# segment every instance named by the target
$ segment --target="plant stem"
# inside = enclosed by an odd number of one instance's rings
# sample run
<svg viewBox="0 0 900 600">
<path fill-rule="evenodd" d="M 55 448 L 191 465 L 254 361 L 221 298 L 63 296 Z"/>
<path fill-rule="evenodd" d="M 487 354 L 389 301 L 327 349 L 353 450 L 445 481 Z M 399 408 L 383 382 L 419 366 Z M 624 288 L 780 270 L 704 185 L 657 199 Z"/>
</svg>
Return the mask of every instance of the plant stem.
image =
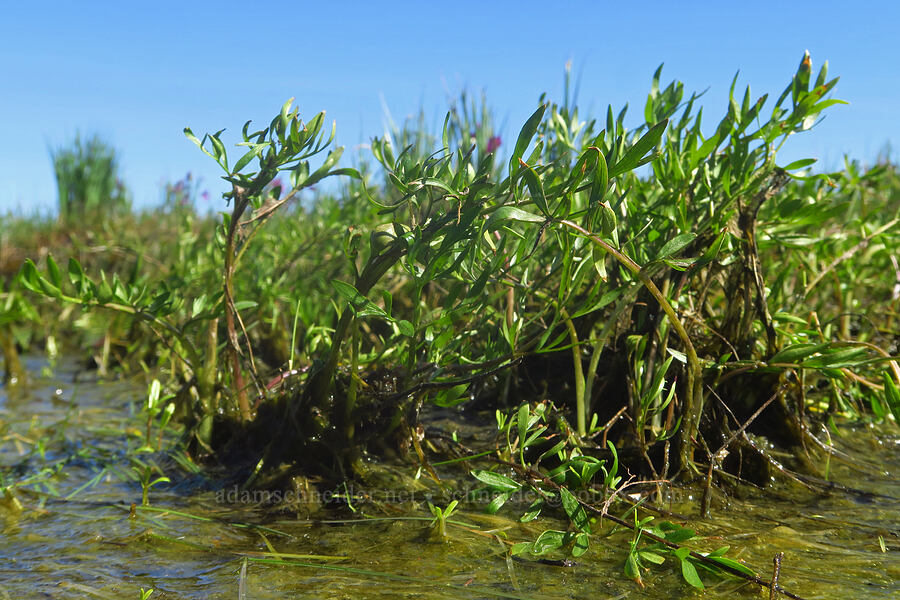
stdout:
<svg viewBox="0 0 900 600">
<path fill-rule="evenodd" d="M 224 295 L 227 339 L 228 337 L 227 357 L 232 373 L 232 382 L 236 395 L 241 418 L 246 421 L 251 420 L 251 412 L 248 398 L 246 393 L 240 361 L 240 348 L 237 336 L 235 323 L 236 309 L 234 304 L 233 283 L 233 277 L 235 269 L 236 247 L 236 237 L 240 219 L 250 202 L 243 188 L 233 184 L 234 206 L 230 221 L 226 239 L 223 276 L 224 282 Z"/>
<path fill-rule="evenodd" d="M 577 421 L 577 428 L 579 436 L 586 436 L 586 431 L 585 382 L 581 357 L 581 350 L 577 332 L 569 315 L 562 307 L 560 311 L 568 331 L 572 349 L 575 386 Z"/>
<path fill-rule="evenodd" d="M 21 363 L 14 339 L 8 326 L 5 325 L 0 328 L 0 352 L 4 359 L 4 381 L 9 382 L 15 382 L 16 385 L 24 385 L 25 381 L 25 372 Z"/>
<path fill-rule="evenodd" d="M 345 406 L 344 416 L 344 429 L 345 439 L 351 444 L 355 436 L 354 412 L 356 407 L 358 390 L 359 339 L 359 327 L 355 320 L 353 321 L 351 335 L 351 352 L 350 379 Z"/>
<path fill-rule="evenodd" d="M 197 369 L 197 376 L 199 397 L 202 413 L 201 421 L 197 430 L 197 436 L 200 442 L 207 447 L 210 447 L 212 437 L 213 419 L 217 411 L 216 392 L 218 329 L 219 318 L 210 319 L 206 337 L 207 343 L 205 356 L 202 366 Z"/>
<path fill-rule="evenodd" d="M 687 389 L 683 411 L 686 420 L 680 432 L 680 466 L 683 470 L 693 465 L 693 441 L 696 437 L 703 406 L 702 387 L 702 372 L 698 356 L 687 332 L 674 309 L 656 285 L 635 261 L 592 232 L 569 220 L 561 219 L 559 223 L 577 231 L 605 250 L 636 276 L 656 300 L 669 319 L 673 328 L 685 347 L 688 368 Z"/>
</svg>

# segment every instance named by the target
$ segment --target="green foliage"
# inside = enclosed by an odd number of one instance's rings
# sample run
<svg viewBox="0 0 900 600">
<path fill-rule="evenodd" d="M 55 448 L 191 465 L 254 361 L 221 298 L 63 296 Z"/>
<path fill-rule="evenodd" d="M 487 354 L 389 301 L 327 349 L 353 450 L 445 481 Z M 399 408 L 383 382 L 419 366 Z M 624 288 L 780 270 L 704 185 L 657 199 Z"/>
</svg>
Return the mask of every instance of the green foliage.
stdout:
<svg viewBox="0 0 900 600">
<path fill-rule="evenodd" d="M 163 471 L 155 464 L 149 464 L 132 457 L 132 462 L 134 463 L 131 467 L 134 476 L 141 486 L 142 494 L 141 506 L 150 506 L 149 493 L 152 488 L 158 485 L 171 482 L 168 476 L 163 475 L 153 476 Z"/>
<path fill-rule="evenodd" d="M 510 550 L 511 554 L 539 556 L 565 549 L 575 558 L 589 551 L 591 536 L 597 533 L 598 517 L 604 516 L 618 524 L 628 526 L 626 521 L 613 516 L 607 511 L 622 488 L 622 477 L 618 475 L 618 457 L 615 446 L 608 442 L 614 465 L 608 470 L 605 462 L 583 454 L 577 443 L 577 437 L 571 435 L 552 444 L 560 435 L 550 434 L 547 424 L 554 412 L 552 406 L 544 404 L 534 407 L 524 404 L 510 416 L 497 414 L 500 433 L 506 440 L 506 448 L 501 457 L 517 457 L 516 463 L 504 462 L 512 467 L 510 476 L 491 470 L 473 470 L 471 474 L 495 495 L 485 510 L 494 514 L 512 498 L 530 492 L 537 497 L 520 518 L 524 522 L 531 521 L 553 506 L 561 508 L 570 525 L 568 531 L 546 530 L 533 541 L 515 543 Z M 698 539 L 694 531 L 664 520 L 651 528 L 652 515 L 638 519 L 638 506 L 627 509 L 634 514 L 633 535 L 624 564 L 625 574 L 642 585 L 642 574 L 649 564 L 662 565 L 667 557 L 674 557 L 679 563 L 683 579 L 693 587 L 704 589 L 697 569 L 721 576 L 733 575 L 737 572 L 752 577 L 756 575 L 743 564 L 724 556 L 729 547 L 723 547 L 707 554 L 698 554 L 682 544 Z M 524 450 L 540 438 L 548 448 L 534 462 L 525 459 Z M 553 453 L 559 465 L 552 468 L 541 468 L 539 463 Z M 603 474 L 602 484 L 594 478 L 599 473 Z M 566 432 L 564 421 L 560 433 Z"/>
<path fill-rule="evenodd" d="M 158 379 L 153 379 L 149 387 L 147 402 L 143 409 L 146 419 L 146 430 L 145 443 L 141 450 L 150 451 L 161 451 L 162 439 L 166 428 L 174 412 L 176 407 L 173 402 L 168 402 L 175 396 L 171 394 L 164 396 L 161 395 L 161 385 Z M 154 446 L 152 436 L 152 427 L 153 423 L 158 416 L 160 419 L 155 447 Z"/>
<path fill-rule="evenodd" d="M 584 454 L 578 443 L 578 439 L 550 403 L 542 403 L 535 406 L 524 404 L 510 417 L 497 415 L 501 435 L 506 439 L 506 447 L 501 456 L 515 461 L 513 468 L 514 478 L 489 470 L 473 470 L 472 475 L 485 485 L 485 489 L 495 495 L 487 507 L 488 513 L 495 513 L 512 498 L 530 493 L 537 496 L 521 517 L 522 522 L 531 521 L 554 505 L 561 506 L 575 528 L 575 532 L 545 531 L 534 542 L 520 542 L 512 547 L 512 554 L 528 553 L 538 555 L 567 547 L 573 556 L 580 556 L 589 549 L 593 522 L 585 509 L 585 503 L 574 494 L 589 494 L 598 501 L 605 501 L 622 481 L 618 473 L 618 459 L 614 445 L 610 443 L 609 448 L 613 457 L 613 467 L 608 469 L 605 461 Z M 552 461 L 557 465 L 541 471 L 541 462 Z M 526 458 L 526 450 L 532 455 L 537 458 Z M 594 477 L 602 473 L 602 483 Z"/>
<path fill-rule="evenodd" d="M 34 324 L 39 318 L 36 310 L 22 293 L 19 285 L 14 281 L 7 286 L 0 282 L 0 355 L 3 359 L 3 383 L 12 387 L 20 386 L 25 384 L 27 375 L 19 357 L 18 344 L 22 334 L 26 332 L 29 325 Z"/>
<path fill-rule="evenodd" d="M 167 188 L 165 210 L 153 215 L 119 214 L 127 203 L 106 184 L 65 183 L 66 189 L 91 188 L 91 194 L 60 193 L 63 219 L 108 209 L 108 224 L 78 240 L 55 240 L 52 227 L 6 225 L 13 247 L 31 246 L 16 281 L 6 281 L 0 295 L 0 336 L 7 359 L 31 339 L 65 339 L 94 350 L 98 365 L 152 371 L 175 396 L 163 397 L 156 379 L 147 395 L 145 449 L 159 448 L 163 429 L 179 414 L 192 434 L 196 454 L 215 452 L 232 435 L 254 453 L 255 474 L 294 460 L 346 476 L 364 475 L 362 448 L 377 449 L 393 439 L 425 456 L 412 431 L 421 405 L 454 406 L 489 396 L 512 410 L 495 412 L 501 440 L 496 467 L 471 471 L 490 496 L 489 513 L 515 506 L 527 522 L 553 509 L 570 525 L 513 545 L 512 554 L 587 553 L 602 517 L 634 530 L 624 562 L 625 574 L 639 582 L 647 567 L 671 561 L 689 585 L 701 589 L 703 572 L 752 574 L 720 548 L 705 555 L 682 545 L 699 541 L 690 529 L 635 514 L 633 524 L 613 515 L 635 461 L 657 481 L 723 472 L 722 455 L 741 456 L 747 431 L 776 435 L 785 446 L 816 448 L 808 422 L 842 414 L 861 419 L 900 421 L 900 369 L 897 365 L 900 176 L 892 163 L 863 168 L 848 160 L 840 172 L 812 174 L 810 158 L 779 166 L 778 154 L 791 135 L 807 131 L 836 103 L 826 63 L 815 77 L 806 54 L 775 103 L 733 83 L 720 120 L 707 122 L 698 96 L 656 71 L 638 121 L 610 106 L 597 119 L 581 113 L 567 86 L 561 103 L 543 96 L 510 145 L 500 139 L 487 101 L 460 94 L 437 132 L 430 129 L 424 112 L 400 126 L 392 122 L 355 169 L 343 168 L 322 112 L 304 123 L 288 101 L 265 129 L 241 131 L 238 156 L 229 158 L 221 131 L 198 138 L 187 128 L 184 134 L 223 169 L 230 211 L 212 219 L 194 213 L 195 184 L 188 178 Z M 58 163 L 115 165 L 111 150 L 81 143 Z M 144 455 L 132 465 L 146 504 L 151 487 L 166 481 L 162 472 Z M 455 502 L 444 508 L 429 505 L 436 534 L 443 539 Z M 331 176 L 341 176 L 339 191 L 303 198 L 309 189 Z M 527 370 L 544 360 L 551 366 L 545 380 L 523 384 Z M 44 442 L 32 450 L 43 458 Z"/>
<path fill-rule="evenodd" d="M 58 189 L 60 219 L 64 222 L 72 223 L 83 220 L 87 217 L 102 218 L 127 211 L 130 205 L 127 193 L 118 175 L 118 159 L 113 148 L 96 135 L 84 140 L 79 133 L 71 145 L 50 150 Z"/>
<path fill-rule="evenodd" d="M 425 402 L 448 407 L 477 397 L 491 380 L 501 403 L 523 407 L 503 425 L 513 460 L 537 465 L 590 435 L 604 433 L 599 425 L 624 406 L 635 435 L 617 433 L 643 457 L 676 449 L 672 463 L 649 465 L 661 478 L 697 472 L 694 449 L 723 432 L 701 428 L 701 415 L 718 409 L 712 395 L 724 396 L 736 418 L 748 418 L 776 388 L 789 406 L 888 417 L 895 404 L 891 385 L 879 383 L 886 368 L 897 381 L 891 347 L 882 347 L 896 327 L 895 293 L 882 274 L 893 271 L 900 195 L 896 169 L 888 164 L 865 170 L 850 162 L 842 173 L 810 175 L 807 160 L 779 167 L 776 154 L 791 135 L 811 129 L 822 112 L 836 104 L 825 65 L 814 79 L 807 54 L 775 103 L 732 85 L 723 117 L 706 127 L 698 96 L 654 73 L 642 118 L 630 128 L 626 111 L 608 107 L 602 118 L 584 118 L 567 90 L 561 104 L 543 98 L 510 145 L 502 146 L 487 102 L 461 94 L 437 133 L 429 131 L 424 114 L 372 141 L 373 164 L 362 161 L 357 170 L 338 167 L 342 149 L 332 147 L 323 112 L 304 123 L 288 101 L 267 127 L 256 131 L 243 125 L 238 158 L 229 157 L 221 131 L 198 138 L 187 128 L 186 136 L 222 167 L 232 208 L 217 224 L 186 210 L 170 210 L 161 222 L 168 245 L 141 234 L 119 243 L 134 249 L 134 260 L 85 263 L 83 247 L 63 271 L 49 255 L 41 272 L 35 259 L 24 262 L 21 285 L 56 302 L 118 313 L 113 319 L 88 315 L 70 323 L 87 343 L 100 344 L 102 357 L 134 357 L 169 372 L 202 443 L 210 442 L 213 414 L 252 422 L 255 405 L 293 394 L 305 413 L 294 436 L 323 441 L 330 450 L 364 444 L 359 425 L 369 423 L 387 437 Z M 514 397 L 519 364 L 564 352 L 570 362 L 568 396 L 553 399 L 568 410 L 575 428 L 562 427 Z M 607 489 L 616 477 L 599 458 L 583 452 L 558 458 L 568 466 L 553 476 L 569 485 L 586 486 L 603 472 Z M 763 380 L 773 374 L 784 384 L 742 399 L 728 388 L 748 376 Z M 343 175 L 341 193 L 298 202 L 304 190 L 333 175 Z M 877 301 L 888 321 L 874 324 L 862 314 L 862 299 Z M 366 380 L 386 371 L 393 380 L 390 393 L 379 391 Z M 528 458 L 549 434 L 557 445 Z M 827 383 L 827 399 L 809 391 L 819 380 Z M 142 323 L 156 335 L 140 335 L 134 323 Z"/>
<path fill-rule="evenodd" d="M 431 523 L 431 527 L 437 532 L 438 537 L 442 540 L 448 540 L 448 535 L 446 525 L 448 519 L 454 512 L 458 504 L 458 500 L 453 500 L 443 509 L 428 502 L 428 508 L 434 518 Z"/>
<path fill-rule="evenodd" d="M 343 151 L 342 147 L 330 151 L 320 166 L 311 173 L 309 159 L 324 151 L 334 138 L 335 126 L 326 140 L 324 133 L 324 111 L 307 123 L 302 122 L 297 110 L 291 110 L 292 99 L 287 101 L 268 127 L 249 133 L 250 120 L 242 128 L 242 141 L 237 145 L 249 148 L 230 169 L 227 152 L 220 136 L 224 130 L 198 139 L 188 127 L 184 129 L 185 136 L 217 162 L 226 173 L 224 177 L 233 187 L 224 197 L 233 202 L 231 214 L 222 214 L 222 229 L 216 235 L 224 255 L 222 271 L 224 281 L 222 310 L 226 326 L 226 361 L 241 419 L 251 420 L 251 409 L 244 382 L 243 350 L 238 338 L 238 324 L 246 335 L 235 297 L 234 279 L 237 266 L 251 239 L 278 208 L 302 190 L 330 176 L 343 175 L 360 176 L 354 169 L 334 169 Z M 204 396 L 202 443 L 207 444 L 211 435 L 208 429 L 215 408 L 207 390 Z M 293 190 L 286 198 L 280 199 L 281 186 L 272 184 L 280 171 L 289 171 Z M 260 394 L 262 390 L 251 350 L 247 349 L 247 362 Z M 210 363 L 215 350 L 215 334 L 211 328 L 207 337 L 207 359 Z M 209 391 L 214 386 L 215 374 L 204 373 L 205 387 Z M 251 207 L 257 213 L 254 217 L 240 221 Z M 255 161 L 258 171 L 244 170 Z"/>
<path fill-rule="evenodd" d="M 724 556 L 730 548 L 726 545 L 708 553 L 698 553 L 681 544 L 699 539 L 696 533 L 692 530 L 667 521 L 663 521 L 652 527 L 647 526 L 655 519 L 651 517 L 638 518 L 635 511 L 634 524 L 634 534 L 625 563 L 624 570 L 626 575 L 642 585 L 642 572 L 647 570 L 646 563 L 662 565 L 667 557 L 675 558 L 680 566 L 680 572 L 685 582 L 697 589 L 705 589 L 697 569 L 718 576 L 734 576 L 735 572 L 756 578 L 756 574 L 742 563 Z M 652 539 L 649 543 L 642 543 L 649 535 Z"/>
</svg>

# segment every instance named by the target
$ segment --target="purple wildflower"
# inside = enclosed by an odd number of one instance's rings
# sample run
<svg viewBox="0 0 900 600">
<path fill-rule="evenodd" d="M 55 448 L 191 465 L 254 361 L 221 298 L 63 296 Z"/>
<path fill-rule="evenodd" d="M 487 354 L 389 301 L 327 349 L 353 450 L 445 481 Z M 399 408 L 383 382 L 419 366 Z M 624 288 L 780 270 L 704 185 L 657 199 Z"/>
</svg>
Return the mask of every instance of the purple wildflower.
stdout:
<svg viewBox="0 0 900 600">
<path fill-rule="evenodd" d="M 496 151 L 501 145 L 502 141 L 500 136 L 493 136 L 489 138 L 486 147 L 486 153 L 492 153 Z"/>
</svg>

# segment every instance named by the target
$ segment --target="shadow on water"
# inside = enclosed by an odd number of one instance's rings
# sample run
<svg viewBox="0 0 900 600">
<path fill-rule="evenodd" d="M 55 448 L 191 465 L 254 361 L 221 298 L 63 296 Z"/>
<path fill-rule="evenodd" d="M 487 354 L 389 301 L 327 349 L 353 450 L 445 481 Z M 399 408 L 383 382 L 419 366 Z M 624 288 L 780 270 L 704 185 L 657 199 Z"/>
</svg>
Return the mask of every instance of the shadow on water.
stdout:
<svg viewBox="0 0 900 600">
<path fill-rule="evenodd" d="M 0 388 L 0 527 L 0 598 L 140 598 L 140 589 L 155 589 L 151 598 L 498 598 L 758 598 L 764 592 L 741 581 L 706 578 L 707 590 L 697 592 L 682 581 L 676 565 L 667 563 L 645 574 L 643 589 L 622 574 L 630 533 L 611 529 L 611 523 L 597 527 L 590 551 L 567 567 L 559 560 L 523 561 L 508 557 L 509 543 L 534 539 L 543 529 L 564 529 L 566 524 L 544 518 L 526 525 L 518 522 L 514 511 L 492 517 L 474 504 L 452 514 L 445 539 L 436 539 L 425 503 L 412 496 L 374 504 L 355 494 L 356 510 L 322 509 L 298 491 L 303 500 L 264 509 L 250 501 L 259 499 L 196 474 L 178 476 L 175 484 L 151 490 L 151 507 L 131 509 L 141 501 L 141 487 L 130 471 L 129 452 L 140 446 L 138 414 L 144 386 L 128 382 L 75 381 L 75 365 L 61 365 L 48 374 L 46 363 L 31 359 L 28 369 L 50 377 L 36 377 L 26 394 Z M 720 498 L 710 519 L 689 524 L 705 537 L 699 549 L 711 550 L 725 545 L 763 578 L 769 578 L 774 554 L 784 552 L 780 581 L 782 586 L 807 599 L 900 597 L 900 504 L 896 476 L 900 469 L 900 441 L 895 430 L 847 426 L 834 444 L 859 459 L 878 466 L 864 469 L 840 463 L 831 464 L 831 479 L 875 494 L 870 497 L 800 494 L 794 489 L 749 490 L 740 498 Z M 687 497 L 669 509 L 696 515 L 696 504 Z M 184 471 L 170 461 L 171 471 Z"/>
</svg>

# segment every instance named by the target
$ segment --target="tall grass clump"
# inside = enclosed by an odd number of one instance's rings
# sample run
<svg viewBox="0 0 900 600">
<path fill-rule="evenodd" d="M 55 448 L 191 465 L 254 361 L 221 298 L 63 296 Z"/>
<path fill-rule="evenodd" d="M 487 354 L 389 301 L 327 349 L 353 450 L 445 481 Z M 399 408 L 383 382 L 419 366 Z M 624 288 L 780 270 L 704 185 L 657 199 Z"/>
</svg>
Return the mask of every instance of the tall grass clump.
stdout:
<svg viewBox="0 0 900 600">
<path fill-rule="evenodd" d="M 115 149 L 96 135 L 85 139 L 78 133 L 71 145 L 58 147 L 50 152 L 57 184 L 60 221 L 65 222 L 72 222 L 88 216 L 100 216 L 126 212 L 130 205 L 127 192 L 118 174 L 119 164 Z"/>
</svg>

